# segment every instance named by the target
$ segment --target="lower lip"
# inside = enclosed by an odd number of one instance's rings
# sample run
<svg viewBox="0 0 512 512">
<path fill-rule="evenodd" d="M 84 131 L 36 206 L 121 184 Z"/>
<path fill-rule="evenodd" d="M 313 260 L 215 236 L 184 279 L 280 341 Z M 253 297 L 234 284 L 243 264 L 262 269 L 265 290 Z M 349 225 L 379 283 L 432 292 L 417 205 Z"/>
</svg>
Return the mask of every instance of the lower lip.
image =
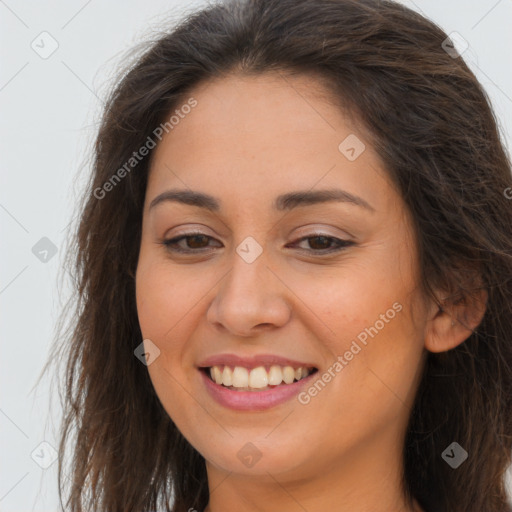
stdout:
<svg viewBox="0 0 512 512">
<path fill-rule="evenodd" d="M 272 389 L 261 391 L 238 391 L 230 389 L 218 384 L 209 378 L 205 371 L 199 370 L 201 374 L 207 390 L 218 403 L 228 408 L 236 410 L 255 411 L 265 410 L 283 403 L 295 397 L 317 372 L 312 373 L 307 377 L 291 384 L 279 385 Z"/>
</svg>

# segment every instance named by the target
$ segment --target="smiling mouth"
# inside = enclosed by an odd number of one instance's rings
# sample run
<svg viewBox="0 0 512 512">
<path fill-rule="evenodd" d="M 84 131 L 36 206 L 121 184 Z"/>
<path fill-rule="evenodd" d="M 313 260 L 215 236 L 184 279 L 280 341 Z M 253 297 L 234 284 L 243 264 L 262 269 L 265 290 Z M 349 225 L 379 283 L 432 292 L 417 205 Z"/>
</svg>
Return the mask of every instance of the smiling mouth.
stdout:
<svg viewBox="0 0 512 512">
<path fill-rule="evenodd" d="M 235 391 L 264 391 L 283 386 L 288 386 L 301 380 L 318 371 L 316 367 L 302 367 L 294 368 L 290 366 L 281 366 L 277 365 L 265 366 L 259 366 L 251 369 L 240 366 L 217 365 L 212 367 L 206 367 L 200 368 L 208 377 L 210 380 L 223 387 Z"/>
</svg>

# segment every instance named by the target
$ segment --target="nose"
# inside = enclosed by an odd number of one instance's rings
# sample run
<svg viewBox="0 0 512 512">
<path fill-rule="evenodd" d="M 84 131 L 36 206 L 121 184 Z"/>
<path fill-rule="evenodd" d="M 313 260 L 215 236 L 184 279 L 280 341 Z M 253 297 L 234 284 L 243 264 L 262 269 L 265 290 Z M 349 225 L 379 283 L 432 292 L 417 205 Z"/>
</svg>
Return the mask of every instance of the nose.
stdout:
<svg viewBox="0 0 512 512">
<path fill-rule="evenodd" d="M 218 290 L 209 306 L 207 313 L 207 321 L 217 329 L 237 336 L 250 337 L 267 330 L 271 330 L 284 325 L 289 321 L 291 314 L 290 302 L 286 295 L 288 290 L 283 283 L 267 265 L 264 253 L 252 263 L 247 263 L 236 252 L 233 256 L 233 264 L 231 269 L 220 282 Z"/>
</svg>

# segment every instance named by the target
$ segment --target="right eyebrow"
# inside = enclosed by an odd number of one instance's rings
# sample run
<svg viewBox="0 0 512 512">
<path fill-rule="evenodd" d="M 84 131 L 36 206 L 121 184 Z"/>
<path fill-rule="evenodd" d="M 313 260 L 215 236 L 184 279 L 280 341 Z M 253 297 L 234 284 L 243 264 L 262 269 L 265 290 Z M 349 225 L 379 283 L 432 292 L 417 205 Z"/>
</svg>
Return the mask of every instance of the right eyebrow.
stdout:
<svg viewBox="0 0 512 512">
<path fill-rule="evenodd" d="M 220 202 L 212 196 L 200 192 L 185 190 L 174 190 L 168 190 L 162 193 L 153 199 L 149 207 L 150 210 L 157 205 L 167 201 L 172 201 L 194 206 L 205 208 L 216 213 L 220 210 Z"/>
</svg>

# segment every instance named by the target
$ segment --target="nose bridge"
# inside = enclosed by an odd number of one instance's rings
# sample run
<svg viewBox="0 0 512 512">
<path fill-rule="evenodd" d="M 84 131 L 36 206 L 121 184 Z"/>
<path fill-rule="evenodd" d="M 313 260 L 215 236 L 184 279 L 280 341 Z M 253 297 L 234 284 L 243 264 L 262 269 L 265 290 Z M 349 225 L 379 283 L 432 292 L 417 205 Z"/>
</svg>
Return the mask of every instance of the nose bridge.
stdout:
<svg viewBox="0 0 512 512">
<path fill-rule="evenodd" d="M 258 295 L 257 285 L 268 281 L 268 275 L 270 272 L 266 266 L 269 262 L 268 253 L 258 241 L 253 236 L 247 236 L 236 246 L 231 256 L 231 270 L 226 277 L 226 282 L 223 283 L 221 287 L 226 299 L 230 294 L 236 299 L 244 299 L 248 306 L 252 300 L 254 303 L 262 298 Z M 267 290 L 259 290 L 268 293 L 269 291 L 267 282 Z"/>
<path fill-rule="evenodd" d="M 267 255 L 262 249 L 258 249 L 252 240 L 245 239 L 236 249 L 232 256 L 232 262 L 230 270 L 220 284 L 216 294 L 209 308 L 207 316 L 209 321 L 218 326 L 222 325 L 226 329 L 237 335 L 251 335 L 256 327 L 280 326 L 287 322 L 290 314 L 290 309 L 286 299 L 284 287 L 267 267 L 268 261 Z"/>
<path fill-rule="evenodd" d="M 266 265 L 265 259 L 261 256 L 254 261 L 249 263 L 237 254 L 234 254 L 232 260 L 232 266 L 223 287 L 224 297 L 233 296 L 238 302 L 242 301 L 249 305 L 253 302 L 255 303 L 263 299 L 260 292 L 269 293 L 268 287 L 260 286 L 268 280 L 265 274 L 269 272 Z M 259 282 L 260 290 L 256 289 Z"/>
</svg>

